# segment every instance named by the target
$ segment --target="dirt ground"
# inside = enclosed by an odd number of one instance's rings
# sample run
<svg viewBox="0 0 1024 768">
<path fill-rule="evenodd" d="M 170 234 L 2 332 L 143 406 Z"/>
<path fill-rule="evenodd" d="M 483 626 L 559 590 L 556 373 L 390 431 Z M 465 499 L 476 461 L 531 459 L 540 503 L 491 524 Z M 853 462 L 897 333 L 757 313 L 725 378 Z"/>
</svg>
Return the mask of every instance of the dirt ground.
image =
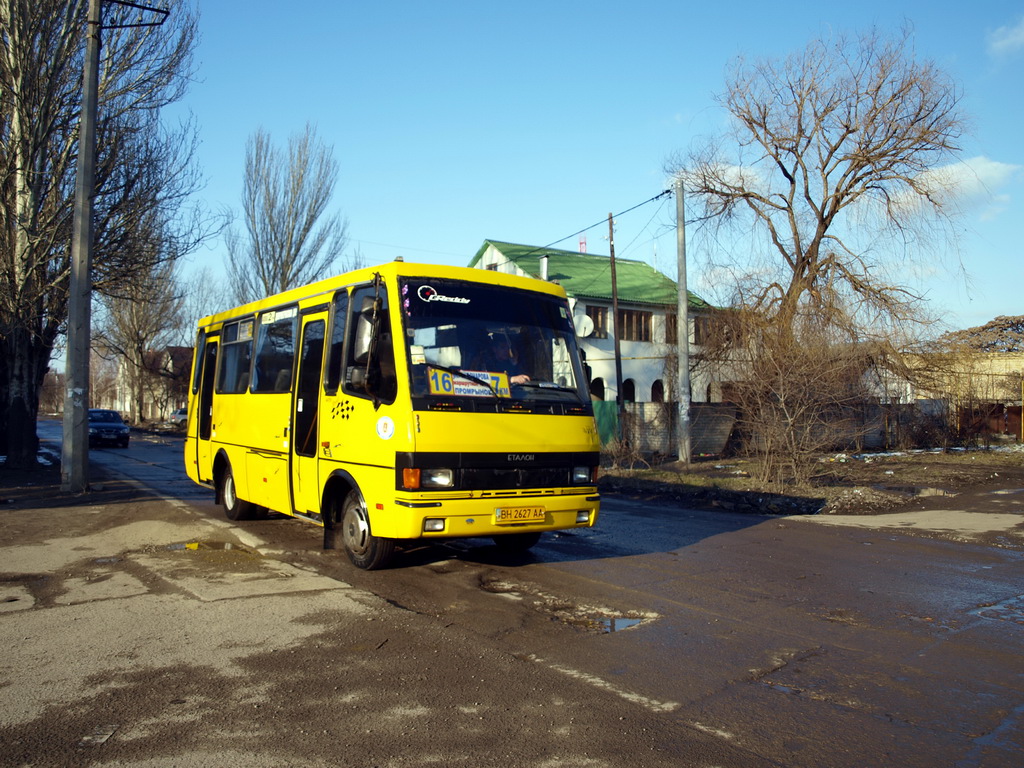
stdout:
<svg viewBox="0 0 1024 768">
<path fill-rule="evenodd" d="M 641 497 L 652 496 L 670 499 L 688 506 L 770 514 L 875 514 L 918 508 L 925 499 L 932 500 L 982 488 L 1024 488 L 1024 446 L 1014 444 L 985 450 L 918 451 L 868 454 L 831 454 L 818 458 L 819 468 L 809 486 L 767 491 L 757 479 L 757 465 L 754 459 L 700 459 L 686 469 L 674 464 L 637 470 L 602 469 L 601 490 Z"/>
</svg>

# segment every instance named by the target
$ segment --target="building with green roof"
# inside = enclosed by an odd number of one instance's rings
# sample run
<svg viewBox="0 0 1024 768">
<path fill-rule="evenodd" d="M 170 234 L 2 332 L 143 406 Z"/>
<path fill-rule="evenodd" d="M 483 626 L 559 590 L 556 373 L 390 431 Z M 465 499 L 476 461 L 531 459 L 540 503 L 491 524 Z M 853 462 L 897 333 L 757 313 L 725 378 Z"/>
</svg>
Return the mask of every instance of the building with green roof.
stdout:
<svg viewBox="0 0 1024 768">
<path fill-rule="evenodd" d="M 591 392 L 596 400 L 616 400 L 616 386 L 612 300 L 611 262 L 608 256 L 489 240 L 485 241 L 468 265 L 473 267 L 557 282 L 566 290 L 580 336 L 580 345 L 592 369 Z M 672 391 L 676 377 L 675 366 L 678 291 L 676 282 L 642 261 L 616 258 L 616 285 L 618 297 L 618 331 L 622 364 L 623 402 L 664 402 L 673 399 Z M 697 354 L 716 309 L 690 291 L 689 308 L 691 354 Z M 698 369 L 691 374 L 691 401 L 696 402 L 719 401 L 721 388 L 712 373 Z"/>
<path fill-rule="evenodd" d="M 610 257 L 592 254 L 486 240 L 468 266 L 540 278 L 542 268 L 542 256 L 547 258 L 547 279 L 559 283 L 570 297 L 612 301 Z M 616 285 L 619 302 L 634 304 L 676 307 L 677 303 L 677 283 L 641 260 L 616 258 Z M 710 309 L 710 305 L 694 293 L 688 291 L 690 311 Z"/>
</svg>

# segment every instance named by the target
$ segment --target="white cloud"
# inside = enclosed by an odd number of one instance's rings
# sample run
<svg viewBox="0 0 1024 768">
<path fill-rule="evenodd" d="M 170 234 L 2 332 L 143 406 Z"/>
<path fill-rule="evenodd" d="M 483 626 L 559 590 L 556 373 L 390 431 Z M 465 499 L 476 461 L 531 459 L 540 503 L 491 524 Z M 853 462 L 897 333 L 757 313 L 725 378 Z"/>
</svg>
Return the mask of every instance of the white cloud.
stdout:
<svg viewBox="0 0 1024 768">
<path fill-rule="evenodd" d="M 958 205 L 963 209 L 980 209 L 980 216 L 985 219 L 991 219 L 1006 206 L 1009 197 L 1005 194 L 1000 194 L 999 190 L 1011 182 L 1024 168 L 978 156 L 927 172 L 923 180 L 941 197 Z"/>
<path fill-rule="evenodd" d="M 988 50 L 990 55 L 996 57 L 1006 57 L 1024 49 L 1024 15 L 1015 26 L 1003 26 L 988 35 Z"/>
<path fill-rule="evenodd" d="M 982 156 L 978 156 L 959 162 L 926 171 L 916 178 L 917 188 L 948 210 L 957 210 L 962 213 L 973 212 L 982 220 L 993 220 L 1008 207 L 1010 196 L 1001 190 L 1010 183 L 1024 170 L 1022 166 L 998 162 Z M 894 206 L 908 212 L 922 212 L 929 208 L 921 194 L 906 190 L 893 197 Z"/>
<path fill-rule="evenodd" d="M 701 170 L 708 178 L 708 182 L 715 186 L 744 188 L 750 190 L 764 191 L 765 180 L 763 175 L 758 168 L 718 162 L 702 166 Z M 681 174 L 685 185 L 702 186 L 695 178 L 698 174 L 691 171 L 683 170 Z M 674 180 L 670 179 L 667 183 L 672 184 Z"/>
</svg>

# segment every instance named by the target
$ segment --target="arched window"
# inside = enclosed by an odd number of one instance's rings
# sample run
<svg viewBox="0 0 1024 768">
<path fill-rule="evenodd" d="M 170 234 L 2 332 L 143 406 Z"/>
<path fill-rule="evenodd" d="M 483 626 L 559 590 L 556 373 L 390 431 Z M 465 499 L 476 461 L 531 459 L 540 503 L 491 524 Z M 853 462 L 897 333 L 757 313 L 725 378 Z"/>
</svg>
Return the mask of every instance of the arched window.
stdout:
<svg viewBox="0 0 1024 768">
<path fill-rule="evenodd" d="M 651 388 L 651 402 L 664 402 L 664 386 L 662 380 L 659 379 L 654 381 Z"/>
<path fill-rule="evenodd" d="M 629 402 L 631 403 L 636 401 L 635 390 L 635 382 L 631 379 L 626 379 L 623 383 L 623 392 L 622 394 L 623 402 Z"/>
<path fill-rule="evenodd" d="M 605 386 L 603 378 L 599 377 L 593 380 L 590 385 L 591 399 L 603 401 L 605 398 Z"/>
</svg>

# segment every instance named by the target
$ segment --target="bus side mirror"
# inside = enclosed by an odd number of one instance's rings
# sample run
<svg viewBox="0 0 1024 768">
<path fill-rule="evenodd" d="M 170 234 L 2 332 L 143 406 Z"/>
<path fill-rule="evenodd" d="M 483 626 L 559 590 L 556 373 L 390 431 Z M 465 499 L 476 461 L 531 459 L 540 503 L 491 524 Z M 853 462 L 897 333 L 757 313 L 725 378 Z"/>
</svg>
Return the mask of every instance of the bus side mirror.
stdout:
<svg viewBox="0 0 1024 768">
<path fill-rule="evenodd" d="M 348 370 L 347 381 L 348 388 L 355 391 L 366 391 L 367 385 L 367 369 L 364 367 L 351 366 Z"/>
<path fill-rule="evenodd" d="M 358 363 L 364 363 L 368 357 L 372 344 L 374 331 L 372 317 L 372 299 L 365 299 L 364 304 L 369 300 L 370 306 L 359 314 L 356 324 L 353 341 L 354 349 L 352 360 Z"/>
</svg>

